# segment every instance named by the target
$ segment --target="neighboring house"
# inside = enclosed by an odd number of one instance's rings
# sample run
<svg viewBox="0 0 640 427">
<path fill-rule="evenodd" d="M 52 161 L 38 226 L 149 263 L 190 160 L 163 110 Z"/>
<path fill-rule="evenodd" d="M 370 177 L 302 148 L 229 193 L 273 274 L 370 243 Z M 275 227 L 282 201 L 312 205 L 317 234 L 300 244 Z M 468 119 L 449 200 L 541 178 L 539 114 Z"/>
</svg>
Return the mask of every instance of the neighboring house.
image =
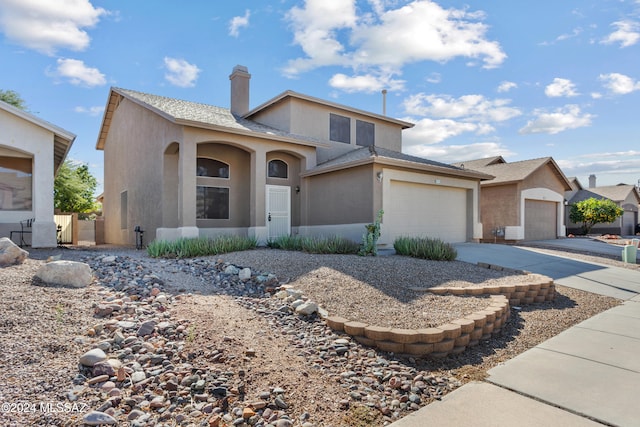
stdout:
<svg viewBox="0 0 640 427">
<path fill-rule="evenodd" d="M 365 231 L 364 225 L 373 222 L 379 209 L 384 209 L 381 244 L 392 244 L 395 237 L 401 235 L 427 235 L 460 242 L 482 237 L 478 206 L 480 180 L 492 178 L 485 174 L 402 154 L 402 130 L 412 127 L 410 123 L 289 91 L 285 92 L 254 109 L 249 111 L 249 73 L 244 66 L 236 66 L 231 75 L 231 105 L 230 109 L 115 88 L 111 88 L 96 148 L 104 151 L 104 198 L 105 238 L 107 243 L 132 245 L 135 241 L 134 227 L 142 227 L 146 241 L 233 234 L 255 237 L 261 242 L 285 234 L 320 235 L 341 235 L 359 242 Z"/>
<path fill-rule="evenodd" d="M 54 216 L 54 177 L 65 158 L 75 138 L 73 134 L 0 100 L 0 237 L 10 237 L 12 231 L 21 229 L 20 221 L 35 219 L 28 233 L 23 234 L 24 240 L 33 247 L 55 247 L 57 243 Z M 13 240 L 19 244 L 20 235 L 14 232 Z"/>
<path fill-rule="evenodd" d="M 564 213 L 564 193 L 571 189 L 569 182 L 554 160 L 550 157 L 507 163 L 501 156 L 463 162 L 454 164 L 465 169 L 476 170 L 493 176 L 495 178 L 481 182 L 481 219 L 484 230 L 483 241 L 512 241 L 554 239 L 565 236 Z"/>
<path fill-rule="evenodd" d="M 592 228 L 591 233 L 596 234 L 613 234 L 627 236 L 634 235 L 636 226 L 639 219 L 638 215 L 640 204 L 640 190 L 634 185 L 621 184 L 610 186 L 596 187 L 596 175 L 589 175 L 589 188 L 584 188 L 576 178 L 571 178 L 572 190 L 566 193 L 565 196 L 569 205 L 591 198 L 600 199 L 607 199 L 611 200 L 624 209 L 624 214 L 612 223 L 607 223 L 597 224 Z M 566 219 L 567 229 L 567 233 L 579 234 L 583 232 L 580 224 L 572 223 L 569 219 L 569 209 L 567 209 Z"/>
</svg>

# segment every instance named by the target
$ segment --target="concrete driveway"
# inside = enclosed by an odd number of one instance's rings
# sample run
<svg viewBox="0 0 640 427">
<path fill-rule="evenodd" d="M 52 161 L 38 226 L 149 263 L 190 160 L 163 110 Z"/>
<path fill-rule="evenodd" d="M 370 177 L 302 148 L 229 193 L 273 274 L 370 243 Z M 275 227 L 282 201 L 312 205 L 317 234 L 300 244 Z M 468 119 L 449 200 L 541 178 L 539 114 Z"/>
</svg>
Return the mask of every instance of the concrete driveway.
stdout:
<svg viewBox="0 0 640 427">
<path fill-rule="evenodd" d="M 458 260 L 472 263 L 483 262 L 511 268 L 524 270 L 549 276 L 558 284 L 620 299 L 627 300 L 640 294 L 640 272 L 628 269 L 610 266 L 603 264 L 586 262 L 571 258 L 571 253 L 567 252 L 566 256 L 554 256 L 545 254 L 534 248 L 499 244 L 491 244 L 462 243 L 454 245 L 458 253 Z M 575 249 L 597 253 L 610 254 L 621 256 L 621 247 L 589 239 L 577 238 L 540 241 L 539 243 L 561 249 Z"/>
</svg>

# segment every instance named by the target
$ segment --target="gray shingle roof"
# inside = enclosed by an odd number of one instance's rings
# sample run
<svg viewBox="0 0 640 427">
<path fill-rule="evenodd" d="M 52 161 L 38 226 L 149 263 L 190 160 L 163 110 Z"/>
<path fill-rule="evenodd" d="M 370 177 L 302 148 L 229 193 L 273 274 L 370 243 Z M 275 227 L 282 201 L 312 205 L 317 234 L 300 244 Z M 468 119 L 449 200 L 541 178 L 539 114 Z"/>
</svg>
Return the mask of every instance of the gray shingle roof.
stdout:
<svg viewBox="0 0 640 427">
<path fill-rule="evenodd" d="M 346 167 L 354 163 L 376 159 L 381 159 L 398 160 L 404 162 L 413 163 L 417 166 L 427 167 L 432 170 L 439 170 L 445 173 L 455 175 L 486 179 L 491 177 L 487 175 L 476 171 L 466 170 L 455 166 L 426 159 L 379 147 L 372 146 L 355 149 L 340 156 L 322 163 L 310 172 L 317 172 L 339 168 L 342 166 Z"/>
<path fill-rule="evenodd" d="M 236 130 L 301 140 L 301 141 L 319 143 L 319 140 L 304 136 L 292 134 L 234 115 L 229 109 L 211 105 L 155 95 L 119 88 L 112 88 L 113 91 L 127 97 L 145 104 L 174 120 L 191 122 L 223 127 Z"/>
<path fill-rule="evenodd" d="M 480 159 L 471 160 L 463 162 L 452 163 L 454 166 L 463 167 L 466 169 L 475 169 L 485 167 L 494 164 L 501 164 L 506 162 L 502 156 L 496 156 Z"/>
<path fill-rule="evenodd" d="M 570 184 L 560 169 L 551 157 L 547 157 L 507 163 L 499 156 L 481 160 L 488 160 L 490 164 L 486 166 L 474 166 L 473 169 L 494 176 L 495 178 L 487 181 L 483 181 L 482 185 L 485 186 L 497 185 L 522 181 L 544 165 L 551 163 L 559 179 L 563 180 L 568 191 L 571 187 Z M 456 164 L 464 164 L 466 170 L 470 168 L 469 164 L 477 165 L 482 163 L 482 161 L 473 161 L 469 162 L 461 162 Z"/>
<path fill-rule="evenodd" d="M 571 202 L 575 202 L 588 199 L 592 197 L 597 199 L 604 198 L 617 202 L 622 202 L 628 197 L 631 192 L 636 192 L 636 198 L 639 197 L 635 186 L 631 185 L 621 184 L 622 185 L 606 186 L 583 189 L 579 191 L 572 197 Z"/>
</svg>

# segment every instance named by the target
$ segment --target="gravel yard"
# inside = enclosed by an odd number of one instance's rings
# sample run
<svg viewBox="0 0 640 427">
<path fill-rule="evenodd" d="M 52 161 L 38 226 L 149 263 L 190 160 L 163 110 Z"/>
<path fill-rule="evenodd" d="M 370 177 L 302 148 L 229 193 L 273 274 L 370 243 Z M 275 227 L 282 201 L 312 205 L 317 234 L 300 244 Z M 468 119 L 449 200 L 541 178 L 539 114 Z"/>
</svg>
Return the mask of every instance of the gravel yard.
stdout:
<svg viewBox="0 0 640 427">
<path fill-rule="evenodd" d="M 0 401 L 15 405 L 1 415 L 3 425 L 76 425 L 91 410 L 99 410 L 123 425 L 242 425 L 241 420 L 259 425 L 334 426 L 385 425 L 444 395 L 462 383 L 484 378 L 486 371 L 591 316 L 621 303 L 617 300 L 556 285 L 557 300 L 516 309 L 500 334 L 461 354 L 440 359 L 411 358 L 368 349 L 325 327 L 322 321 L 283 313 L 280 302 L 254 294 L 248 286 L 239 291 L 223 281 L 214 283 L 210 267 L 220 259 L 240 267 L 250 267 L 254 272 L 273 273 L 279 283 L 287 283 L 301 290 L 333 314 L 373 323 L 389 322 L 391 326 L 405 327 L 437 325 L 484 304 L 482 298 L 430 297 L 411 288 L 476 285 L 485 281 L 526 280 L 526 276 L 498 272 L 459 262 L 435 263 L 398 256 L 372 257 L 317 255 L 269 250 L 246 251 L 198 260 L 156 260 L 139 251 L 110 248 L 85 250 L 68 249 L 34 250 L 25 264 L 0 269 L 0 289 L 4 302 L 0 317 L 0 344 L 4 350 L 0 366 Z M 98 279 L 87 288 L 75 289 L 43 286 L 32 278 L 44 259 L 53 254 L 90 263 Z M 136 384 L 128 380 L 91 383 L 92 372 L 78 365 L 79 356 L 99 344 L 121 359 L 128 375 L 144 371 L 146 379 Z M 158 322 L 168 329 L 142 338 L 123 329 L 124 344 L 116 345 L 118 326 L 123 322 Z M 104 301 L 119 302 L 124 310 L 105 317 L 95 314 Z M 19 403 L 46 406 L 31 412 L 17 411 Z M 206 385 L 202 392 L 187 380 L 195 376 Z M 115 262 L 105 264 L 100 260 L 108 254 L 118 255 Z M 166 304 L 158 304 L 156 292 L 161 291 Z M 228 394 L 223 398 L 214 394 L 222 388 Z M 393 378 L 400 379 L 401 388 L 394 388 Z"/>
</svg>

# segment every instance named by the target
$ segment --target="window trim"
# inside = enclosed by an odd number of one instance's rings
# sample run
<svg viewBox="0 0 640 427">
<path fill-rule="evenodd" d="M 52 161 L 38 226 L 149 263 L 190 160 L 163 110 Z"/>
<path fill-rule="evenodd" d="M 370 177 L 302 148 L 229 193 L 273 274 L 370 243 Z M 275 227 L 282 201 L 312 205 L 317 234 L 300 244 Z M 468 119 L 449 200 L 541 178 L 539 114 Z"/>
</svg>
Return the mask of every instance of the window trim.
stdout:
<svg viewBox="0 0 640 427">
<path fill-rule="evenodd" d="M 289 169 L 290 167 L 288 162 L 280 158 L 274 158 L 272 159 L 267 161 L 267 178 L 273 179 L 277 179 L 288 180 L 289 178 Z M 286 177 L 272 176 L 270 174 L 270 163 L 277 161 L 278 161 L 283 163 L 286 167 Z"/>
</svg>

